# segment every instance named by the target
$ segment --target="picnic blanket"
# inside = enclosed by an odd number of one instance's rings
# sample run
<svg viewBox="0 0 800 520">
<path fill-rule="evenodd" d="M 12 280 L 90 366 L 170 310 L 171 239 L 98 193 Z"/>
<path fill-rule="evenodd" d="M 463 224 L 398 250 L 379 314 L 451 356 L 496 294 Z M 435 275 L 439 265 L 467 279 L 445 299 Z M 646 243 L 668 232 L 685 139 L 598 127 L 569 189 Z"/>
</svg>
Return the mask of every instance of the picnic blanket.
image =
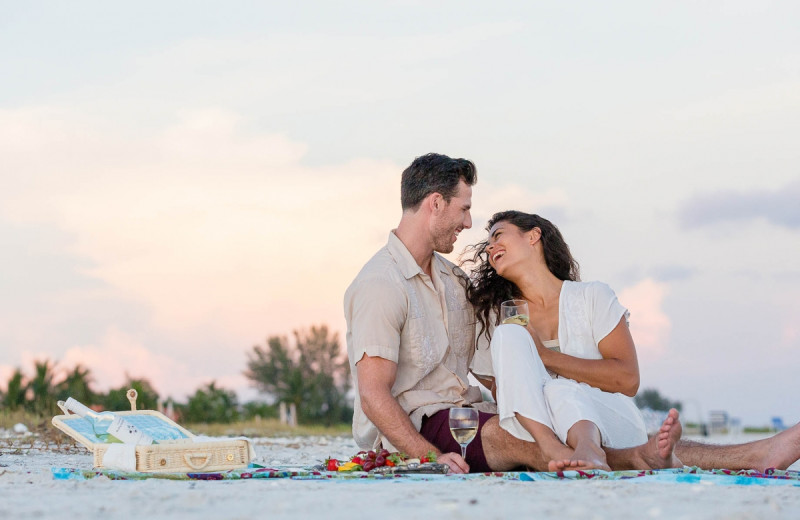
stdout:
<svg viewBox="0 0 800 520">
<path fill-rule="evenodd" d="M 103 477 L 113 480 L 133 480 L 156 479 L 179 480 L 243 480 L 254 479 L 339 480 L 446 481 L 488 479 L 534 482 L 542 481 L 603 480 L 627 480 L 634 482 L 708 483 L 722 485 L 748 485 L 765 486 L 786 485 L 800 487 L 800 471 L 770 469 L 764 472 L 749 470 L 736 471 L 723 469 L 705 470 L 695 467 L 658 470 L 605 471 L 599 470 L 552 472 L 503 472 L 460 474 L 382 474 L 361 471 L 347 472 L 331 472 L 312 467 L 296 467 L 282 466 L 270 468 L 253 464 L 246 468 L 212 473 L 145 473 L 98 469 L 89 470 L 74 468 L 51 468 L 54 478 L 60 480 L 86 480 Z"/>
</svg>

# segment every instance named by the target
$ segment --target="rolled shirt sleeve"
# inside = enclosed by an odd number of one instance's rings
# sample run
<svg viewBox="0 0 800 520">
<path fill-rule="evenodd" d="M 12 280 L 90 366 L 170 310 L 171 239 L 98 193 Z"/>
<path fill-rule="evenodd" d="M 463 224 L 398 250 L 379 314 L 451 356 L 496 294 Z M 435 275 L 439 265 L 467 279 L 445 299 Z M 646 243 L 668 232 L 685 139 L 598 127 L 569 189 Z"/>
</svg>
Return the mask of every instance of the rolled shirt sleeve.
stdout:
<svg viewBox="0 0 800 520">
<path fill-rule="evenodd" d="M 375 276 L 359 280 L 346 292 L 345 308 L 348 319 L 349 328 L 348 332 L 351 336 L 351 358 L 355 364 L 365 355 L 379 357 L 398 363 L 402 330 L 407 316 L 407 303 L 405 294 L 394 281 Z"/>
</svg>

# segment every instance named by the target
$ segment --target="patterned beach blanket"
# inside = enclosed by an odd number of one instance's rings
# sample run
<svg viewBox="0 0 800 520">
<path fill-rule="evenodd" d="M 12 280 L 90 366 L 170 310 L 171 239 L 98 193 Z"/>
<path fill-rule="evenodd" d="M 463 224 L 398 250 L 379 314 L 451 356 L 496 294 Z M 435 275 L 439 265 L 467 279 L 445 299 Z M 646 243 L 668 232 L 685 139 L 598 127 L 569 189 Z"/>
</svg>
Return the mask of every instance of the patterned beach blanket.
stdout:
<svg viewBox="0 0 800 520">
<path fill-rule="evenodd" d="M 753 470 L 735 471 L 722 469 L 712 470 L 703 470 L 696 467 L 687 467 L 675 469 L 635 471 L 603 471 L 599 470 L 552 472 L 516 472 L 476 473 L 463 475 L 449 474 L 380 474 L 372 472 L 330 472 L 311 467 L 277 467 L 271 468 L 252 465 L 248 468 L 212 473 L 146 473 L 96 469 L 92 470 L 73 468 L 51 468 L 54 478 L 60 480 L 86 480 L 103 477 L 113 480 L 133 480 L 156 479 L 179 480 L 228 480 L 273 479 L 280 478 L 297 480 L 422 481 L 446 481 L 488 479 L 534 482 L 543 481 L 565 481 L 594 479 L 601 480 L 624 480 L 636 482 L 708 483 L 722 485 L 748 485 L 765 486 L 786 485 L 800 487 L 800 471 L 770 469 L 762 473 Z"/>
</svg>

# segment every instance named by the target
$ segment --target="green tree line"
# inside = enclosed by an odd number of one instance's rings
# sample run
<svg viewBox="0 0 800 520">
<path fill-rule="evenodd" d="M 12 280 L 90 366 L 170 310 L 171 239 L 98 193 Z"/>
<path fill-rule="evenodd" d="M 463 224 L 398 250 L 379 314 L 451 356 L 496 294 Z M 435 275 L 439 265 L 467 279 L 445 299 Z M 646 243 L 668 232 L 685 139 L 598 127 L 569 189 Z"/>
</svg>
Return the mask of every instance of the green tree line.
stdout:
<svg viewBox="0 0 800 520">
<path fill-rule="evenodd" d="M 226 423 L 258 417 L 271 418 L 278 416 L 278 403 L 283 402 L 296 405 L 298 423 L 304 424 L 327 424 L 349 423 L 352 418 L 349 365 L 342 351 L 337 334 L 331 333 L 325 325 L 293 331 L 293 342 L 284 336 L 268 337 L 264 346 L 256 345 L 248 352 L 244 374 L 254 386 L 265 394 L 268 400 L 240 403 L 235 392 L 218 386 L 215 379 L 199 388 L 184 402 L 176 402 L 171 398 L 163 399 L 148 379 L 129 376 L 122 386 L 103 392 L 95 391 L 93 375 L 88 368 L 79 364 L 66 371 L 60 369 L 53 360 L 34 361 L 33 374 L 28 378 L 19 367 L 12 374 L 4 388 L 0 387 L 0 409 L 11 411 L 21 410 L 41 416 L 49 416 L 61 413 L 56 403 L 69 397 L 103 410 L 126 410 L 131 407 L 125 394 L 130 387 L 138 391 L 137 408 L 155 410 L 160 403 L 169 405 L 176 413 L 178 420 L 188 423 Z"/>
</svg>

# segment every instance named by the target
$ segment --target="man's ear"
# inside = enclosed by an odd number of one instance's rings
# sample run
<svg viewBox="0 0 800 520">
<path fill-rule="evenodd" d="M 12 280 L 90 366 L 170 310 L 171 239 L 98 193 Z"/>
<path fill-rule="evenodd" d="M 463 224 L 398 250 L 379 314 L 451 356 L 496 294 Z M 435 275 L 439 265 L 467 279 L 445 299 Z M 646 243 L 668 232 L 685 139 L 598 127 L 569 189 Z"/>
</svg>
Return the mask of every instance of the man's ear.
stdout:
<svg viewBox="0 0 800 520">
<path fill-rule="evenodd" d="M 445 202 L 443 197 L 439 192 L 434 192 L 427 196 L 426 201 L 432 213 L 437 213 L 444 208 Z"/>
</svg>

